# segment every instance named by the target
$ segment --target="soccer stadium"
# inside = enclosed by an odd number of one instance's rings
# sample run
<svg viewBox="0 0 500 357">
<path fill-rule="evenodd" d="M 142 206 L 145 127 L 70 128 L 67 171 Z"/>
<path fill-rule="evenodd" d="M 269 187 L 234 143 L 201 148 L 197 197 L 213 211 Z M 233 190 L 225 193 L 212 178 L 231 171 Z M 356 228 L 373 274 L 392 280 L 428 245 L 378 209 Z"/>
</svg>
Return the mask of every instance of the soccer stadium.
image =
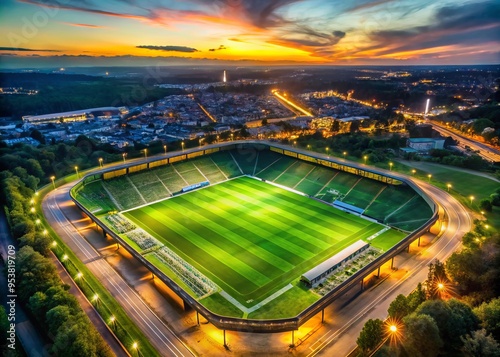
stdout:
<svg viewBox="0 0 500 357">
<path fill-rule="evenodd" d="M 334 299 L 337 293 L 363 278 L 393 256 L 434 223 L 436 216 L 434 203 L 415 187 L 400 179 L 363 167 L 278 145 L 255 143 L 226 143 L 220 145 L 174 153 L 162 158 L 151 158 L 149 162 L 134 163 L 87 176 L 72 188 L 71 194 L 77 205 L 111 236 L 171 288 L 172 292 L 220 328 L 254 331 L 294 329 Z"/>
</svg>

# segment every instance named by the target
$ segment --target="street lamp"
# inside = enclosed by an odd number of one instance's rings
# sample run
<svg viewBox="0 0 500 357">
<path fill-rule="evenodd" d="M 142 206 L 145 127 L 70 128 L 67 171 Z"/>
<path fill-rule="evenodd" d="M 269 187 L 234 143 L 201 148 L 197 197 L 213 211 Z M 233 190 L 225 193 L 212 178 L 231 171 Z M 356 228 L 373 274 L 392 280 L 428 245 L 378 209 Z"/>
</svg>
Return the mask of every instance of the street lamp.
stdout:
<svg viewBox="0 0 500 357">
<path fill-rule="evenodd" d="M 329 157 L 329 147 L 326 147 L 326 152 Z"/>
<path fill-rule="evenodd" d="M 217 138 L 217 144 L 219 141 L 219 135 L 217 135 L 216 140 Z"/>
<path fill-rule="evenodd" d="M 452 185 L 448 183 L 447 185 L 447 189 L 449 193 L 450 191 L 450 187 L 451 189 Z"/>
<path fill-rule="evenodd" d="M 234 138 L 234 134 L 232 132 L 231 135 L 231 141 L 235 140 L 232 138 Z"/>
<path fill-rule="evenodd" d="M 76 172 L 77 178 L 79 178 L 78 166 L 76 166 L 74 167 Z"/>
<path fill-rule="evenodd" d="M 146 148 L 142 151 L 144 151 L 145 159 L 147 159 L 147 149 Z"/>
<path fill-rule="evenodd" d="M 30 211 L 31 213 L 35 213 L 35 208 L 33 207 L 31 207 Z"/>
<path fill-rule="evenodd" d="M 99 158 L 99 164 L 102 169 L 103 166 L 103 158 Z"/>
<path fill-rule="evenodd" d="M 366 164 L 368 156 L 367 158 L 366 154 L 363 158 L 364 158 L 364 164 Z"/>
<path fill-rule="evenodd" d="M 413 176 L 416 172 L 416 170 L 414 169 L 412 169 L 412 174 Z"/>
<path fill-rule="evenodd" d="M 135 349 L 137 351 L 137 355 L 140 356 L 140 352 L 138 347 L 138 343 L 136 342 L 134 342 L 132 346 L 134 350 Z"/>
<path fill-rule="evenodd" d="M 392 171 L 392 169 L 393 163 L 391 162 L 389 162 L 390 171 Z"/>
<path fill-rule="evenodd" d="M 345 151 L 343 152 L 344 160 L 346 159 L 347 152 Z"/>
<path fill-rule="evenodd" d="M 36 219 L 35 221 L 36 225 L 38 225 L 42 222 L 41 221 L 40 219 Z"/>
<path fill-rule="evenodd" d="M 166 156 L 167 152 L 167 145 L 165 145 L 163 146 L 164 150 L 164 153 Z"/>
<path fill-rule="evenodd" d="M 475 197 L 474 196 L 470 196 L 471 206 L 472 204 L 472 203 Z"/>
<path fill-rule="evenodd" d="M 63 262 L 64 261 L 68 259 L 68 255 L 66 254 L 64 254 L 62 258 Z"/>
<path fill-rule="evenodd" d="M 55 188 L 55 183 L 54 179 L 55 181 L 55 176 L 51 176 L 50 178 L 52 182 L 54 190 L 56 187 Z"/>
<path fill-rule="evenodd" d="M 110 321 L 114 328 L 116 328 L 116 324 L 115 320 L 116 320 L 114 315 L 113 315 L 110 317 Z"/>
<path fill-rule="evenodd" d="M 78 272 L 76 276 L 78 279 L 82 278 L 83 276 L 84 275 L 80 272 Z"/>
<path fill-rule="evenodd" d="M 432 175 L 430 174 L 428 174 L 429 183 L 431 180 Z"/>
<path fill-rule="evenodd" d="M 126 153 L 122 153 L 123 162 L 125 163 L 127 161 L 125 159 L 127 154 Z"/>
<path fill-rule="evenodd" d="M 181 143 L 182 151 L 184 151 L 184 142 L 182 141 Z"/>
<path fill-rule="evenodd" d="M 47 229 L 44 229 L 42 233 L 45 237 L 48 233 Z"/>
</svg>

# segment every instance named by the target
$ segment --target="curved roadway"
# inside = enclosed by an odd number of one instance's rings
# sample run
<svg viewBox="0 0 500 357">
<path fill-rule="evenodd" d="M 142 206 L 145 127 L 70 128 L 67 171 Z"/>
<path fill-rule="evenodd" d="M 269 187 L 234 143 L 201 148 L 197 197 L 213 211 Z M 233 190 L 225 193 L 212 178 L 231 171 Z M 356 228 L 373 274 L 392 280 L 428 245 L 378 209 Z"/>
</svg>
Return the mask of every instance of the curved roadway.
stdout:
<svg viewBox="0 0 500 357">
<path fill-rule="evenodd" d="M 444 261 L 461 246 L 461 237 L 472 228 L 472 221 L 466 209 L 449 194 L 423 181 L 413 179 L 413 181 L 438 203 L 446 213 L 446 220 L 443 225 L 441 238 L 428 247 L 420 254 L 411 257 L 396 265 L 401 273 L 370 289 L 348 304 L 337 311 L 331 311 L 334 315 L 314 337 L 318 340 L 309 341 L 307 350 L 297 351 L 301 354 L 308 355 L 340 356 L 349 354 L 356 346 L 356 339 L 364 323 L 370 318 L 386 318 L 388 305 L 399 294 L 409 294 L 419 282 L 423 282 L 427 276 L 427 265 L 436 259 Z M 125 281 L 94 248 L 79 231 L 78 221 L 81 215 L 69 196 L 69 190 L 75 183 L 70 183 L 50 192 L 43 201 L 43 209 L 44 215 L 60 236 L 118 301 L 159 352 L 169 356 L 188 356 L 194 354 L 160 319 Z M 403 176 L 394 172 L 390 172 L 391 176 Z"/>
<path fill-rule="evenodd" d="M 53 228 L 69 247 L 100 281 L 111 294 L 120 304 L 128 315 L 142 331 L 159 353 L 166 356 L 193 356 L 194 354 L 162 321 L 148 306 L 143 300 L 110 265 L 79 231 L 85 227 L 81 225 L 81 213 L 71 199 L 68 191 L 75 183 L 69 183 L 54 190 L 47 194 L 42 204 L 44 215 Z"/>
</svg>

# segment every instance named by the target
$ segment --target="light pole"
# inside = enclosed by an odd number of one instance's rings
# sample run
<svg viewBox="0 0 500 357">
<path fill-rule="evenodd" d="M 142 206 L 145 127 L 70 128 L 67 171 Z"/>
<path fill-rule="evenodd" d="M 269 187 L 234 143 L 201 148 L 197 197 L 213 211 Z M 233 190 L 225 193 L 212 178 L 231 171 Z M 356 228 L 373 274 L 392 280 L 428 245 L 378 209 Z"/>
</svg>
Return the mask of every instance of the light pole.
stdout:
<svg viewBox="0 0 500 357">
<path fill-rule="evenodd" d="M 184 151 L 184 142 L 182 141 L 181 143 L 182 151 Z"/>
<path fill-rule="evenodd" d="M 165 145 L 163 146 L 164 150 L 164 153 L 166 156 L 167 152 L 167 145 Z"/>
<path fill-rule="evenodd" d="M 116 331 L 116 324 L 115 320 L 116 320 L 114 315 L 113 314 L 110 318 L 111 323 L 113 326 Z"/>
<path fill-rule="evenodd" d="M 234 135 L 235 134 L 231 133 L 231 141 L 234 141 Z"/>
<path fill-rule="evenodd" d="M 140 352 L 139 350 L 138 343 L 136 342 L 134 342 L 132 347 L 137 351 L 137 355 L 140 356 Z"/>
<path fill-rule="evenodd" d="M 447 191 L 450 192 L 450 187 L 451 189 L 452 185 L 448 183 L 447 186 Z"/>
<path fill-rule="evenodd" d="M 99 158 L 99 165 L 102 169 L 103 165 L 103 158 Z"/>
<path fill-rule="evenodd" d="M 56 189 L 55 185 L 55 181 L 53 180 L 55 180 L 55 176 L 51 176 L 50 178 L 52 182 L 54 190 Z"/>
<path fill-rule="evenodd" d="M 429 183 L 431 180 L 432 175 L 430 174 L 428 174 Z"/>
<path fill-rule="evenodd" d="M 76 172 L 77 178 L 78 180 L 79 177 L 78 166 L 76 166 L 74 167 Z"/>
<path fill-rule="evenodd" d="M 472 203 L 475 197 L 474 196 L 470 196 L 471 206 L 472 204 Z"/>
<path fill-rule="evenodd" d="M 146 158 L 147 160 L 147 149 L 144 149 L 145 160 Z"/>
<path fill-rule="evenodd" d="M 126 156 L 126 153 L 122 153 L 123 163 L 127 162 L 126 161 L 126 158 L 125 160 Z"/>
<path fill-rule="evenodd" d="M 412 169 L 412 175 L 415 175 L 416 171 L 415 169 Z"/>
<path fill-rule="evenodd" d="M 368 156 L 367 158 L 366 154 L 363 158 L 364 158 L 364 163 L 366 166 L 367 160 Z"/>
<path fill-rule="evenodd" d="M 329 156 L 329 147 L 326 147 L 326 151 L 328 158 Z"/>
<path fill-rule="evenodd" d="M 392 171 L 392 169 L 393 163 L 391 162 L 389 162 L 390 171 Z"/>
<path fill-rule="evenodd" d="M 219 143 L 219 135 L 217 135 L 216 140 L 217 138 L 217 143 Z"/>
<path fill-rule="evenodd" d="M 345 150 L 343 153 L 344 161 L 346 158 L 347 153 Z"/>
</svg>

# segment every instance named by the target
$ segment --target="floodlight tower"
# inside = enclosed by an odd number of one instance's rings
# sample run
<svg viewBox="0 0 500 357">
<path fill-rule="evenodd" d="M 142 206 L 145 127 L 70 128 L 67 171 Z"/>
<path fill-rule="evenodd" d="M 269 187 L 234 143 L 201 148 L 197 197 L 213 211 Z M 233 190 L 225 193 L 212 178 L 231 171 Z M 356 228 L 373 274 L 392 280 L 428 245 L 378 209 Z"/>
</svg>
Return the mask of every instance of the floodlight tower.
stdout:
<svg viewBox="0 0 500 357">
<path fill-rule="evenodd" d="M 425 118 L 427 116 L 429 107 L 430 99 L 428 98 L 426 102 L 425 112 L 424 114 Z"/>
</svg>

